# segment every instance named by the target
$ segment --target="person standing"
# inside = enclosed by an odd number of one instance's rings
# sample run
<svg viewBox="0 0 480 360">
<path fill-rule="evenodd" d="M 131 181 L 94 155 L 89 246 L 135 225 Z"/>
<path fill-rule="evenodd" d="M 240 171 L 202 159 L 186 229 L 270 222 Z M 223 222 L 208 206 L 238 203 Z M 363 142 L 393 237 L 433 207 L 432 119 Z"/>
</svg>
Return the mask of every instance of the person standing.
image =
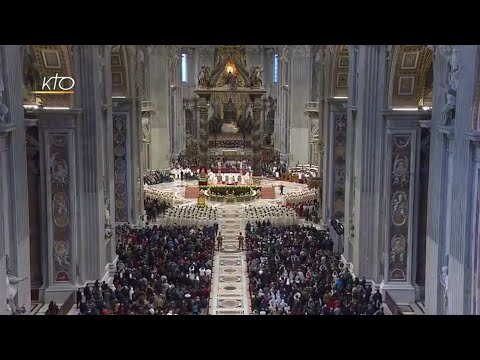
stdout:
<svg viewBox="0 0 480 360">
<path fill-rule="evenodd" d="M 222 248 L 223 238 L 221 234 L 221 232 L 218 233 L 217 242 L 217 250 L 220 250 Z"/>
<path fill-rule="evenodd" d="M 238 238 L 238 250 L 244 251 L 242 250 L 244 250 L 244 238 L 241 232 L 240 231 Z"/>
<path fill-rule="evenodd" d="M 82 292 L 80 288 L 79 288 L 76 293 L 76 301 L 77 309 L 79 309 L 82 301 Z"/>
<path fill-rule="evenodd" d="M 280 195 L 284 195 L 283 191 L 284 189 L 284 185 L 282 185 L 284 184 L 280 185 Z"/>
</svg>

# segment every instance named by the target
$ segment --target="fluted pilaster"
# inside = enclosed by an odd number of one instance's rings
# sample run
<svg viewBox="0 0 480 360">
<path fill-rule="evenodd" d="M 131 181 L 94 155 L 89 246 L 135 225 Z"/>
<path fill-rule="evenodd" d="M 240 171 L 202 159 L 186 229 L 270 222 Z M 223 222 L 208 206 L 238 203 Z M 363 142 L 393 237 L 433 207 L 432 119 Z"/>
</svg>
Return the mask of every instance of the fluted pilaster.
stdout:
<svg viewBox="0 0 480 360">
<path fill-rule="evenodd" d="M 106 262 L 104 233 L 105 229 L 103 176 L 103 154 L 102 111 L 101 90 L 98 85 L 100 81 L 99 76 L 100 59 L 98 55 L 99 51 L 98 46 L 92 45 L 79 45 L 74 47 L 74 52 L 76 69 L 76 102 L 82 110 L 81 120 L 78 129 L 78 148 L 83 150 L 77 152 L 77 161 L 79 168 L 78 189 L 81 219 L 79 252 L 80 262 L 79 270 L 82 281 L 94 280 L 102 276 Z"/>
<path fill-rule="evenodd" d="M 262 110 L 261 98 L 258 96 L 254 98 L 253 105 L 253 114 L 252 141 L 253 161 L 252 168 L 253 176 L 261 176 L 261 152 L 262 138 L 261 123 L 260 119 Z"/>
<path fill-rule="evenodd" d="M 200 163 L 206 167 L 208 160 L 208 136 L 209 132 L 208 115 L 208 110 L 207 99 L 204 97 L 200 97 L 198 103 L 199 114 L 200 118 L 199 125 L 199 137 L 198 142 Z"/>
<path fill-rule="evenodd" d="M 0 127 L 10 126 L 15 129 L 9 136 L 9 148 L 3 153 L 9 157 L 5 161 L 8 171 L 2 171 L 3 181 L 6 181 L 4 188 L 8 189 L 10 201 L 8 205 L 8 212 L 11 219 L 4 228 L 4 232 L 1 236 L 7 235 L 7 241 L 11 239 L 11 245 L 9 257 L 12 274 L 22 278 L 28 279 L 20 283 L 17 298 L 17 305 L 26 307 L 28 313 L 30 309 L 30 252 L 29 235 L 28 204 L 27 160 L 26 156 L 24 111 L 23 106 L 23 88 L 21 46 L 17 45 L 0 45 L 0 76 L 3 81 L 3 103 L 9 109 L 5 119 L 7 123 L 2 125 L 0 120 Z M 1 267 L 3 267 L 3 259 Z"/>
</svg>

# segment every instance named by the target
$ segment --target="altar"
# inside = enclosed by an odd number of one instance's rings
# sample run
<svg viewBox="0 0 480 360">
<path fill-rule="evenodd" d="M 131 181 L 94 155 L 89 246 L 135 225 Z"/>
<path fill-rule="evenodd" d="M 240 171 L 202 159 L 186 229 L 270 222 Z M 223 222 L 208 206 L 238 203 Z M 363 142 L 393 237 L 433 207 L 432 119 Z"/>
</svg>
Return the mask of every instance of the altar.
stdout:
<svg viewBox="0 0 480 360">
<path fill-rule="evenodd" d="M 261 149 L 263 138 L 260 122 L 263 106 L 261 98 L 267 92 L 263 86 L 263 69 L 258 65 L 251 66 L 249 70 L 246 69 L 246 55 L 244 46 L 219 46 L 215 53 L 215 64 L 213 69 L 206 65 L 202 67 L 198 77 L 198 86 L 195 91 L 199 98 L 198 105 L 200 111 L 199 146 L 199 155 L 201 163 L 206 166 L 209 161 L 209 149 L 251 149 L 252 153 L 253 175 L 261 175 Z M 234 176 L 227 173 L 228 179 L 222 177 L 221 183 L 241 183 L 242 180 L 229 180 Z"/>
<path fill-rule="evenodd" d="M 249 172 L 243 174 L 239 172 L 219 173 L 209 172 L 208 177 L 208 185 L 233 185 L 231 186 L 240 185 L 252 185 L 253 181 L 252 177 Z"/>
</svg>

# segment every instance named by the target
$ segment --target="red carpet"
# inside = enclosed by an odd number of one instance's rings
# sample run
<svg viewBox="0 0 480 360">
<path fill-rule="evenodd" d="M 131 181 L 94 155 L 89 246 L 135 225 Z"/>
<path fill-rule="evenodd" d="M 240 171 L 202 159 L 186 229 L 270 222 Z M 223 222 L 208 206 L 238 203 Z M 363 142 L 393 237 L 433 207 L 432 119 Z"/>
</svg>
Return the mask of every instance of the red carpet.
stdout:
<svg viewBox="0 0 480 360">
<path fill-rule="evenodd" d="M 275 188 L 270 185 L 271 186 L 263 186 L 261 192 L 262 190 L 262 199 L 276 199 Z"/>
<path fill-rule="evenodd" d="M 187 186 L 185 190 L 185 198 L 190 199 L 194 199 L 198 198 L 199 192 L 199 187 L 197 186 Z"/>
</svg>

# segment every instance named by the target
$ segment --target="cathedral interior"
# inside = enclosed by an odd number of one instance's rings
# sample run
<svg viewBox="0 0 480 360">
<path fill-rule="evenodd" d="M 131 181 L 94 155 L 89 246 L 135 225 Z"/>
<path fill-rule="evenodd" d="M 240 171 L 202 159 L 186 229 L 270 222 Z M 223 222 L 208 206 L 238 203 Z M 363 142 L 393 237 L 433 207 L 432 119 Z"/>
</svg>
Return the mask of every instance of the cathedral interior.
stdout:
<svg viewBox="0 0 480 360">
<path fill-rule="evenodd" d="M 131 314 L 160 315 L 274 315 L 278 314 L 457 315 L 480 315 L 480 45 L 0 45 L 0 278 L 0 314 L 26 315 Z"/>
</svg>

